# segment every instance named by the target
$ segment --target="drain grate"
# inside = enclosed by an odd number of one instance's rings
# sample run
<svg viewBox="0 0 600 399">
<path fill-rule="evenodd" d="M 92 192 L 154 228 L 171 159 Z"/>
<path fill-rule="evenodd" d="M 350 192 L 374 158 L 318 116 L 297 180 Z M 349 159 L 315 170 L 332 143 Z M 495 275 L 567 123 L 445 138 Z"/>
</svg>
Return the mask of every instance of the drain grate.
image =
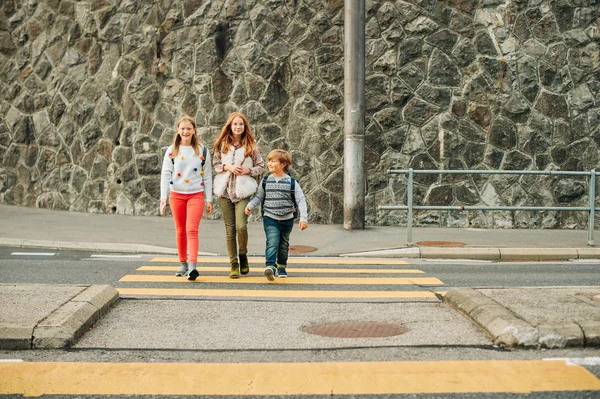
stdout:
<svg viewBox="0 0 600 399">
<path fill-rule="evenodd" d="M 304 245 L 290 245 L 289 248 L 288 252 L 291 253 L 304 253 L 313 252 L 317 250 L 317 248 L 315 247 Z"/>
<path fill-rule="evenodd" d="M 387 337 L 400 335 L 406 332 L 406 328 L 396 324 L 383 323 L 377 322 L 365 322 L 344 321 L 338 322 L 311 325 L 303 328 L 304 332 L 315 335 L 337 338 L 364 338 Z"/>
<path fill-rule="evenodd" d="M 461 247 L 466 245 L 467 244 L 461 242 L 443 241 L 421 241 L 416 243 L 417 245 L 421 246 L 442 247 Z"/>
</svg>

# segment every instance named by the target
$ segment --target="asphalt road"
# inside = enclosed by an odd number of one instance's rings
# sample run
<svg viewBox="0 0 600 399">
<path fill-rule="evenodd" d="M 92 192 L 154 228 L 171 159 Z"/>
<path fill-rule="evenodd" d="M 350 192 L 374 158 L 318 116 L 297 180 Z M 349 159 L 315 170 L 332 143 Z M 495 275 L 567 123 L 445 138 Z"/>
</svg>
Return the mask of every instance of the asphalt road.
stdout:
<svg viewBox="0 0 600 399">
<path fill-rule="evenodd" d="M 133 273 L 142 265 L 148 265 L 155 256 L 151 255 L 109 254 L 81 251 L 56 251 L 0 247 L 0 271 L 3 283 L 85 284 L 109 284 L 116 287 L 124 285 L 118 281 L 126 274 Z M 444 289 L 463 287 L 530 286 L 534 287 L 553 286 L 600 286 L 600 261 L 540 262 L 495 262 L 460 260 L 442 260 L 408 259 L 408 263 L 429 275 L 434 276 L 442 281 Z M 344 265 L 346 269 L 371 267 L 376 270 L 377 266 L 353 265 Z M 252 265 L 253 274 L 260 275 L 262 269 L 257 265 Z M 147 283 L 143 286 L 155 287 L 162 285 L 159 283 Z M 378 289 L 394 289 L 379 285 Z M 324 287 L 310 287 L 310 289 L 321 289 Z M 227 267 L 221 261 L 220 266 Z M 319 266 L 326 267 L 326 263 Z"/>
<path fill-rule="evenodd" d="M 318 277 L 319 283 L 277 285 L 283 297 L 270 299 L 258 297 L 171 296 L 169 289 L 201 286 L 209 290 L 274 290 L 263 281 L 214 282 L 197 285 L 181 280 L 168 280 L 174 273 L 175 263 L 161 262 L 151 255 L 132 255 L 102 254 L 78 251 L 56 251 L 9 248 L 0 248 L 0 274 L 2 283 L 87 284 L 109 284 L 119 289 L 146 289 L 161 295 L 125 294 L 115 308 L 108 314 L 70 350 L 0 352 L 0 359 L 35 363 L 50 362 L 66 365 L 88 363 L 162 365 L 180 364 L 191 369 L 192 365 L 249 364 L 260 369 L 260 365 L 279 364 L 282 380 L 293 364 L 305 364 L 371 362 L 377 365 L 388 362 L 430 362 L 426 374 L 433 379 L 464 366 L 465 362 L 475 361 L 495 367 L 503 361 L 531 360 L 543 365 L 556 358 L 588 359 L 585 369 L 600 378 L 600 349 L 571 349 L 547 351 L 507 351 L 492 346 L 488 337 L 461 315 L 435 298 L 410 297 L 419 292 L 438 293 L 453 287 L 526 286 L 600 286 L 600 264 L 575 262 L 529 263 L 494 263 L 490 262 L 409 260 L 403 265 L 339 264 L 320 263 L 301 267 L 342 269 L 343 273 L 296 273 L 288 280 Z M 338 340 L 310 337 L 299 330 L 311 323 L 361 317 L 371 320 L 401 321 L 412 330 L 399 338 L 383 338 L 381 344 L 362 346 L 351 340 L 346 346 Z M 418 270 L 419 274 L 409 274 L 410 277 L 438 279 L 430 284 L 393 284 L 384 282 L 356 285 L 339 280 L 357 269 L 387 270 L 398 269 Z M 409 294 L 407 298 L 385 300 L 308 298 L 296 299 L 285 298 L 286 290 L 309 291 L 342 291 L 351 294 L 355 291 L 389 292 L 402 291 Z M 317 394 L 308 397 L 439 398 L 510 398 L 523 397 L 515 387 L 494 394 L 487 391 L 435 394 L 414 393 L 387 395 L 335 395 Z M 532 392 L 528 398 L 599 398 L 600 391 Z M 201 266 L 201 276 L 225 276 L 227 271 L 202 269 L 206 267 L 226 268 L 225 264 L 212 262 Z M 263 279 L 260 266 L 251 264 L 251 276 Z M 100 397 L 80 394 L 43 396 L 55 398 Z M 360 278 L 378 277 L 375 272 L 358 274 Z M 269 333 L 272 328 L 286 333 L 276 337 Z M 382 277 L 404 279 L 404 275 L 386 274 Z M 260 398 L 283 397 L 279 395 L 247 395 Z M 136 281 L 141 276 L 159 281 Z M 168 269 L 141 270 L 143 266 Z M 539 376 L 541 380 L 554 378 L 549 374 Z M 234 374 L 228 377 L 233 385 L 237 378 Z M 122 281 L 127 276 L 133 276 L 133 281 Z M 292 393 L 285 398 L 302 397 Z M 134 397 L 125 393 L 119 397 Z M 156 396 L 147 394 L 135 398 Z"/>
</svg>

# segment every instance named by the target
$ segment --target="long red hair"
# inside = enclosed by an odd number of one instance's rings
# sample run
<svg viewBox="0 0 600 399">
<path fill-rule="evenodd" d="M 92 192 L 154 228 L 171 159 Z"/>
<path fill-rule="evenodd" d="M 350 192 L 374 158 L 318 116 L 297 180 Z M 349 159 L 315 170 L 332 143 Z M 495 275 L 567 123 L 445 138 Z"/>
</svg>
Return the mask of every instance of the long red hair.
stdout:
<svg viewBox="0 0 600 399">
<path fill-rule="evenodd" d="M 178 154 L 181 141 L 182 140 L 180 135 L 178 132 L 179 125 L 184 121 L 190 122 L 194 129 L 194 134 L 191 140 L 191 145 L 193 148 L 196 155 L 200 155 L 200 146 L 199 139 L 197 133 L 197 129 L 195 120 L 191 117 L 187 116 L 183 116 L 178 122 L 175 136 L 173 142 L 173 149 L 171 154 L 171 158 L 175 158 Z"/>
<path fill-rule="evenodd" d="M 245 156 L 248 157 L 252 154 L 257 143 L 249 123 L 245 115 L 239 112 L 233 112 L 223 127 L 220 134 L 215 143 L 213 150 L 218 151 L 224 154 L 228 152 L 233 143 L 233 133 L 231 129 L 231 126 L 235 118 L 241 118 L 244 123 L 244 131 L 241 138 L 241 143 L 245 148 Z"/>
</svg>

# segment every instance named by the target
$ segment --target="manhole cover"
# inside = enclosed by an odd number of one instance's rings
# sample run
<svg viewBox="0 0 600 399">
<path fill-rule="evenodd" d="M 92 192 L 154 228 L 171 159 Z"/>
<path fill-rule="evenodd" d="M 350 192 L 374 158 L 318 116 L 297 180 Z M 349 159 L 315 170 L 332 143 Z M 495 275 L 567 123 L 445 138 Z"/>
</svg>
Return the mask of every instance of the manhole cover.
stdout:
<svg viewBox="0 0 600 399">
<path fill-rule="evenodd" d="M 407 331 L 404 327 L 394 324 L 374 322 L 360 322 L 347 321 L 343 322 L 338 322 L 312 325 L 303 328 L 303 331 L 310 334 L 338 338 L 361 338 L 384 337 L 394 336 L 402 334 Z"/>
<path fill-rule="evenodd" d="M 467 244 L 461 242 L 443 241 L 421 241 L 416 243 L 417 245 L 421 246 L 442 247 L 461 247 L 466 245 Z"/>
<path fill-rule="evenodd" d="M 304 253 L 313 252 L 317 250 L 317 248 L 311 246 L 303 245 L 290 245 L 289 248 L 288 252 L 291 253 Z"/>
</svg>

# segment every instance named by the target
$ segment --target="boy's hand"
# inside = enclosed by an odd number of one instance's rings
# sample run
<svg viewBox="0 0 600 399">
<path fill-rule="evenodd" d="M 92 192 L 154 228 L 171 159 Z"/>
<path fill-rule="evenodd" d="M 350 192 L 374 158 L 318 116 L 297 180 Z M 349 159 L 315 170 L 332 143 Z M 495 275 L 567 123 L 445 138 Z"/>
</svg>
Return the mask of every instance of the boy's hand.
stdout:
<svg viewBox="0 0 600 399">
<path fill-rule="evenodd" d="M 300 220 L 299 225 L 300 230 L 304 230 L 308 227 L 308 223 L 307 222 L 303 222 L 301 221 Z"/>
<path fill-rule="evenodd" d="M 245 209 L 245 211 L 244 211 L 246 215 L 250 215 L 250 214 L 252 210 L 248 205 Z"/>
</svg>

